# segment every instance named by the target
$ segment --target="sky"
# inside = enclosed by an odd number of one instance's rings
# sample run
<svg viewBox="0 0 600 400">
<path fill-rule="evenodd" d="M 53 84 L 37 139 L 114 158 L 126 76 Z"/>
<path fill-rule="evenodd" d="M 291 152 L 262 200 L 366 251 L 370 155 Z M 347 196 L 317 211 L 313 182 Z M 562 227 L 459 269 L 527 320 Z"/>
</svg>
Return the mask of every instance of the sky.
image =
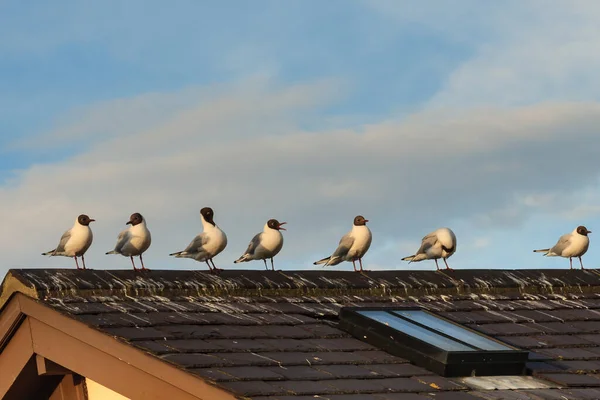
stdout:
<svg viewBox="0 0 600 400">
<path fill-rule="evenodd" d="M 274 261 L 280 269 L 322 269 L 311 262 L 331 254 L 357 214 L 367 217 L 374 241 L 364 260 L 365 269 L 436 269 L 432 260 L 409 264 L 399 259 L 414 253 L 424 235 L 440 227 L 452 227 L 458 238 L 457 252 L 448 261 L 455 269 L 530 268 L 568 268 L 568 260 L 534 254 L 531 250 L 552 246 L 560 236 L 582 224 L 592 231 L 590 248 L 583 261 L 587 268 L 599 267 L 600 236 L 600 24 L 600 4 L 596 1 L 537 0 L 486 2 L 478 0 L 336 0 L 172 1 L 145 0 L 117 1 L 56 0 L 52 2 L 0 0 L 0 253 L 0 276 L 11 268 L 73 268 L 72 258 L 40 256 L 55 245 L 81 212 L 93 218 L 94 242 L 86 254 L 87 267 L 98 269 L 128 269 L 128 258 L 108 255 L 131 213 L 142 212 L 152 233 L 152 245 L 143 257 L 149 269 L 207 269 L 204 263 L 167 256 L 184 248 L 202 228 L 198 211 L 207 205 L 215 210 L 215 221 L 228 235 L 228 247 L 213 260 L 218 267 L 264 269 L 262 262 L 232 264 L 270 217 L 287 222 L 283 249 Z M 350 262 L 330 268 L 352 270 Z"/>
</svg>

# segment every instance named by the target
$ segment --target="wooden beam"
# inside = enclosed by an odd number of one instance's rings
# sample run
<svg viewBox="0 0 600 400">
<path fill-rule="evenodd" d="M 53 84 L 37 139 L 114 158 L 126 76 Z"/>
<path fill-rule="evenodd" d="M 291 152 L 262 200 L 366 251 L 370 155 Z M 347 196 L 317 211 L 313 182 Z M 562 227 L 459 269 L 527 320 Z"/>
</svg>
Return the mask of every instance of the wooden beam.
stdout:
<svg viewBox="0 0 600 400">
<path fill-rule="evenodd" d="M 89 378 L 108 388 L 129 398 L 159 399 L 172 398 L 184 400 L 236 400 L 234 395 L 222 389 L 218 388 L 195 376 L 117 339 L 70 318 L 21 294 L 16 294 L 23 312 L 29 316 L 34 352 L 72 371 Z"/>
<path fill-rule="evenodd" d="M 86 392 L 84 384 L 84 380 L 80 375 L 66 374 L 60 383 L 49 398 L 48 400 L 86 400 Z"/>
<path fill-rule="evenodd" d="M 38 375 L 67 375 L 73 372 L 37 354 L 36 357 L 36 363 L 37 367 Z"/>
<path fill-rule="evenodd" d="M 3 398 L 12 386 L 29 360 L 32 358 L 33 354 L 32 340 L 29 321 L 25 319 L 0 354 L 0 398 Z"/>
</svg>

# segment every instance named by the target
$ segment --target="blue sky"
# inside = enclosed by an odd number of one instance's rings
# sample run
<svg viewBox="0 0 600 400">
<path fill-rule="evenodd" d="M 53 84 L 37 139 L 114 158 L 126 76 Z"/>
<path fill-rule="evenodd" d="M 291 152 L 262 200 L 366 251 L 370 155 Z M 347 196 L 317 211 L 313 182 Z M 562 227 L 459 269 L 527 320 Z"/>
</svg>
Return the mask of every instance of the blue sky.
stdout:
<svg viewBox="0 0 600 400">
<path fill-rule="evenodd" d="M 184 247 L 199 230 L 198 210 L 208 204 L 215 209 L 217 223 L 229 234 L 229 246 L 215 263 L 226 269 L 270 216 L 289 221 L 289 229 L 279 263 L 282 268 L 309 268 L 312 261 L 333 250 L 357 213 L 370 219 L 375 241 L 365 261 L 374 268 L 407 268 L 398 259 L 413 252 L 422 236 L 440 226 L 452 226 L 459 238 L 458 252 L 450 261 L 455 268 L 563 268 L 567 262 L 532 254 L 531 249 L 552 245 L 560 235 L 583 223 L 593 231 L 600 218 L 597 127 L 600 120 L 597 40 L 600 8 L 595 2 L 556 2 L 551 10 L 541 1 L 507 1 L 500 6 L 481 1 L 229 1 L 215 2 L 103 1 L 59 1 L 23 4 L 14 0 L 0 3 L 0 135 L 0 198 L 2 202 L 4 262 L 0 268 L 71 266 L 71 259 L 43 259 L 38 253 L 50 249 L 81 211 L 97 219 L 94 244 L 88 253 L 89 265 L 96 268 L 128 268 L 126 259 L 104 257 L 131 212 L 141 211 L 147 218 L 155 240 L 146 257 L 151 268 L 204 268 L 190 260 L 171 260 L 165 255 Z M 593 236 L 585 264 L 594 268 L 600 260 Z M 409 268 L 432 268 L 425 261 Z"/>
</svg>

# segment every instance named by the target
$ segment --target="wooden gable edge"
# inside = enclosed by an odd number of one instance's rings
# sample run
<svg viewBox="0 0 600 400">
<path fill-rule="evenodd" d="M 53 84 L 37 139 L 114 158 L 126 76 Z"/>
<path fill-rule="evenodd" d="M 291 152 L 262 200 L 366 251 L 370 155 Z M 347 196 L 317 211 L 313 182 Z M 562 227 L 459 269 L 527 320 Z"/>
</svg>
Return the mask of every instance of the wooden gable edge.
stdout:
<svg viewBox="0 0 600 400">
<path fill-rule="evenodd" d="M 0 367 L 15 354 L 19 354 L 21 360 L 28 356 L 24 363 L 35 354 L 52 361 L 82 376 L 87 377 L 114 391 L 132 399 L 157 399 L 174 398 L 184 400 L 236 400 L 234 395 L 207 382 L 179 368 L 142 351 L 125 342 L 99 331 L 54 310 L 21 293 L 14 293 L 2 309 L 0 315 L 0 343 L 4 343 L 4 348 L 0 348 Z M 0 399 L 10 388 L 12 375 L 4 374 L 5 370 L 0 375 Z M 20 370 L 24 367 L 11 361 L 11 370 Z"/>
</svg>

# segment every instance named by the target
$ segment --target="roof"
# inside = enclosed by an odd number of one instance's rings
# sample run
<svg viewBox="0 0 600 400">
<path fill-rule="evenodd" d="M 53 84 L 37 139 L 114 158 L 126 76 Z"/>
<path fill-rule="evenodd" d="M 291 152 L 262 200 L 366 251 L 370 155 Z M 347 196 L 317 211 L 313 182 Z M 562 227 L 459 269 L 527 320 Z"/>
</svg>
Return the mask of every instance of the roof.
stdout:
<svg viewBox="0 0 600 400">
<path fill-rule="evenodd" d="M 16 289 L 33 298 L 40 304 L 103 333 L 241 398 L 271 400 L 324 398 L 333 400 L 432 399 L 600 399 L 600 274 L 593 270 L 523 270 L 375 271 L 362 273 L 324 270 L 312 271 L 225 271 L 218 276 L 196 271 L 153 271 L 137 274 L 132 271 L 66 270 L 32 270 L 10 270 L 4 282 L 0 300 L 1 308 Z M 515 381 L 441 377 L 352 337 L 338 328 L 338 312 L 342 306 L 386 306 L 421 307 L 521 348 L 531 350 L 528 367 L 533 377 Z"/>
</svg>

